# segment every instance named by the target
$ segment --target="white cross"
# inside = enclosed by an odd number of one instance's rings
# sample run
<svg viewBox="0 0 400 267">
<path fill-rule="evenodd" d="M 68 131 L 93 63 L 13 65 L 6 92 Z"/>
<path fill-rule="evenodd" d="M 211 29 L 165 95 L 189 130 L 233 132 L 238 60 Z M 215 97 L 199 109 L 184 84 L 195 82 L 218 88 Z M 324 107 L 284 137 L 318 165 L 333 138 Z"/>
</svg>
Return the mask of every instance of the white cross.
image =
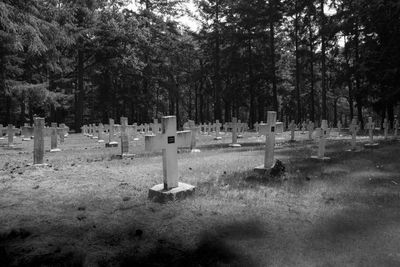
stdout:
<svg viewBox="0 0 400 267">
<path fill-rule="evenodd" d="M 221 140 L 222 138 L 220 136 L 220 132 L 221 124 L 218 119 L 217 121 L 216 119 L 216 123 L 214 124 L 215 130 L 216 135 L 214 139 L 217 140 Z"/>
<path fill-rule="evenodd" d="M 257 167 L 256 170 L 266 170 L 272 168 L 275 163 L 274 156 L 275 139 L 276 127 L 276 112 L 274 111 L 268 111 L 267 120 L 267 124 L 261 124 L 260 127 L 260 132 L 264 135 L 266 136 L 265 147 L 265 151 L 264 166 L 260 167 Z"/>
<path fill-rule="evenodd" d="M 178 147 L 190 147 L 191 143 L 191 131 L 187 131 L 179 132 L 176 131 L 176 116 L 166 116 L 162 118 L 162 133 L 158 135 L 145 136 L 145 151 L 157 151 L 162 149 L 163 157 L 163 166 L 164 186 L 164 190 L 168 190 L 172 188 L 178 187 L 178 173 L 177 150 Z"/>
<path fill-rule="evenodd" d="M 241 145 L 237 143 L 237 134 L 238 126 L 238 122 L 236 117 L 232 117 L 232 121 L 229 125 L 232 130 L 232 143 L 228 146 L 235 147 L 240 147 Z"/>
<path fill-rule="evenodd" d="M 328 125 L 327 120 L 322 120 L 321 124 L 321 128 L 318 128 L 317 131 L 319 139 L 318 150 L 318 156 L 313 158 L 324 159 L 329 159 L 329 158 L 324 156 L 325 152 L 326 143 L 326 139 L 329 135 L 328 130 Z"/>
<path fill-rule="evenodd" d="M 384 131 L 384 135 L 385 141 L 388 137 L 388 131 L 390 127 L 390 126 L 388 121 L 385 117 L 383 125 Z"/>
<path fill-rule="evenodd" d="M 291 132 L 291 141 L 294 141 L 295 137 L 295 133 L 296 125 L 293 119 L 289 125 L 289 129 Z"/>
<path fill-rule="evenodd" d="M 368 119 L 368 123 L 366 125 L 366 129 L 370 130 L 369 131 L 369 140 L 372 145 L 373 141 L 373 132 L 375 128 L 375 124 L 372 120 L 372 117 L 369 117 Z"/>
</svg>

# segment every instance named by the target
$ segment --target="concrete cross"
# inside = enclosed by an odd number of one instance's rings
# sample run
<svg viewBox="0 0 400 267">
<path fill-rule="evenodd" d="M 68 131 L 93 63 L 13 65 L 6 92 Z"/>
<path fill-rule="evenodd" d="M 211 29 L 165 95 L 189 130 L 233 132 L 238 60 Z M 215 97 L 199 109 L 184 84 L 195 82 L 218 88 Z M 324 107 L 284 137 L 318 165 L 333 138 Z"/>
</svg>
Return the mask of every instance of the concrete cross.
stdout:
<svg viewBox="0 0 400 267">
<path fill-rule="evenodd" d="M 312 141 L 312 134 L 314 130 L 315 124 L 314 126 L 314 122 L 310 121 L 309 120 L 307 127 L 308 132 L 309 136 L 308 136 L 310 141 L 311 139 Z"/>
<path fill-rule="evenodd" d="M 295 141 L 295 133 L 296 125 L 294 120 L 293 119 L 289 125 L 289 129 L 291 132 L 291 137 L 290 141 L 293 142 Z"/>
<path fill-rule="evenodd" d="M 7 131 L 8 141 L 8 145 L 9 147 L 13 147 L 14 145 L 14 136 L 17 131 L 18 131 L 12 124 L 8 124 Z"/>
<path fill-rule="evenodd" d="M 34 165 L 43 165 L 44 155 L 44 130 L 45 120 L 46 119 L 38 117 L 34 118 L 34 142 L 33 159 Z"/>
<path fill-rule="evenodd" d="M 59 152 L 62 150 L 58 148 L 57 147 L 57 135 L 58 137 L 57 130 L 57 123 L 51 123 L 51 147 L 50 152 Z"/>
<path fill-rule="evenodd" d="M 274 111 L 268 111 L 267 120 L 267 124 L 264 124 L 260 125 L 260 132 L 262 132 L 262 134 L 266 136 L 265 149 L 264 165 L 259 167 L 255 167 L 255 171 L 262 172 L 269 170 L 273 167 L 275 163 L 274 156 L 275 138 L 276 130 L 276 112 Z"/>
<path fill-rule="evenodd" d="M 232 131 L 232 143 L 228 146 L 233 147 L 241 147 L 241 146 L 237 141 L 237 132 L 239 125 L 238 127 L 238 122 L 236 117 L 232 117 L 232 121 L 229 125 Z"/>
<path fill-rule="evenodd" d="M 221 122 L 220 124 L 219 120 L 216 120 L 216 123 L 214 124 L 215 128 L 215 131 L 216 135 L 214 139 L 215 140 L 220 140 L 223 138 L 220 135 Z"/>
<path fill-rule="evenodd" d="M 118 142 L 114 141 L 114 119 L 109 119 L 109 139 L 108 143 L 105 144 L 106 147 L 118 147 Z"/>
<path fill-rule="evenodd" d="M 351 150 L 355 150 L 356 146 L 356 140 L 357 132 L 358 132 L 360 128 L 357 122 L 357 119 L 355 118 L 353 118 L 352 122 L 349 128 L 350 131 L 352 135 L 351 146 Z"/>
<path fill-rule="evenodd" d="M 370 117 L 368 118 L 368 122 L 365 126 L 366 128 L 369 132 L 369 142 L 370 144 L 374 144 L 373 139 L 373 132 L 375 128 L 375 124 L 372 119 L 372 117 Z"/>
<path fill-rule="evenodd" d="M 176 116 L 166 116 L 162 118 L 162 133 L 158 135 L 149 135 L 145 136 L 145 151 L 157 151 L 162 150 L 163 166 L 163 190 L 169 190 L 175 188 L 179 186 L 178 181 L 178 170 L 177 151 L 178 147 L 190 147 L 191 143 L 191 132 L 189 131 L 177 132 L 176 129 L 177 126 L 176 121 Z"/>
<path fill-rule="evenodd" d="M 384 139 L 387 140 L 388 136 L 388 131 L 390 127 L 390 124 L 386 118 L 385 118 L 383 123 L 384 133 Z"/>
<path fill-rule="evenodd" d="M 328 125 L 327 120 L 322 120 L 321 124 L 321 128 L 319 128 L 317 129 L 317 133 L 319 138 L 318 149 L 318 154 L 319 155 L 311 157 L 314 158 L 324 160 L 330 159 L 329 157 L 325 157 L 326 139 L 329 135 L 328 129 Z"/>
</svg>

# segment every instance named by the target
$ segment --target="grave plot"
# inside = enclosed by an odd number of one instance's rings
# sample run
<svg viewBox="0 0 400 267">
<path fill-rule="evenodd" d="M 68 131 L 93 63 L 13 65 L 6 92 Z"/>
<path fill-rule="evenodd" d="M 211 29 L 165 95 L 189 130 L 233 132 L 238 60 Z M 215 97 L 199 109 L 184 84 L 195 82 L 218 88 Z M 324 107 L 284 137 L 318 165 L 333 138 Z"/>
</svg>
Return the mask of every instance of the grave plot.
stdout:
<svg viewBox="0 0 400 267">
<path fill-rule="evenodd" d="M 400 179 L 399 144 L 390 141 L 382 142 L 378 148 L 354 153 L 345 152 L 351 138 L 327 142 L 326 152 L 332 159 L 328 162 L 310 160 L 317 148 L 317 143 L 307 141 L 309 135 L 303 134 L 303 142 L 289 143 L 290 132 L 284 132 L 286 142 L 276 144 L 274 157 L 285 165 L 285 173 L 276 177 L 260 175 L 253 171 L 253 167 L 264 163 L 264 140 L 258 145 L 233 149 L 228 146 L 232 136 L 225 136 L 226 147 L 206 147 L 219 142 L 212 136 L 200 136 L 201 153 L 177 153 L 179 181 L 196 186 L 196 195 L 178 202 L 156 203 L 148 199 L 149 188 L 163 181 L 162 155 L 144 152 L 144 142 L 130 142 L 129 150 L 141 155 L 133 158 L 113 159 L 122 152 L 120 147 L 107 148 L 82 134 L 71 134 L 60 147 L 62 151 L 58 153 L 46 153 L 43 161 L 48 165 L 37 169 L 31 165 L 33 142 L 24 142 L 17 136 L 14 141 L 15 148 L 7 149 L 7 140 L 1 140 L 0 158 L 0 257 L 10 265 L 16 263 L 32 266 L 36 263 L 67 264 L 81 266 L 142 266 L 153 263 L 168 265 L 189 263 L 206 266 L 225 264 L 233 266 L 269 266 L 294 265 L 307 266 L 332 264 L 339 266 L 353 264 L 383 266 L 398 262 L 396 251 L 400 250 L 399 219 L 400 198 L 398 194 Z M 253 134 L 240 140 L 241 144 L 254 143 Z M 50 150 L 50 136 L 44 136 L 44 150 Z M 357 142 L 367 142 L 367 137 Z"/>
</svg>

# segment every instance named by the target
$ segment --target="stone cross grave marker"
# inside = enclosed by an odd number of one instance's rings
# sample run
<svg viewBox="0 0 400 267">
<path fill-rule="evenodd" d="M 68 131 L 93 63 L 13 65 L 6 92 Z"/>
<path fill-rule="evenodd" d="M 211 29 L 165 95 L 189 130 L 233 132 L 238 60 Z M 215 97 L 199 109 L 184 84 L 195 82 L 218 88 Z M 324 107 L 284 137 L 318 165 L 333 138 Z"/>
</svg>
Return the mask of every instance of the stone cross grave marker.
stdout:
<svg viewBox="0 0 400 267">
<path fill-rule="evenodd" d="M 276 112 L 274 111 L 268 111 L 267 120 L 267 124 L 264 124 L 260 125 L 260 130 L 265 137 L 266 137 L 265 146 L 265 151 L 264 164 L 261 166 L 257 167 L 254 169 L 256 172 L 260 172 L 263 173 L 271 169 L 275 165 L 274 152 L 275 143 L 276 125 Z"/>
<path fill-rule="evenodd" d="M 314 122 L 310 121 L 309 120 L 307 127 L 308 135 L 308 139 L 311 140 L 312 140 L 312 136 L 314 129 Z"/>
<path fill-rule="evenodd" d="M 44 130 L 45 120 L 46 119 L 38 117 L 34 118 L 34 144 L 33 157 L 33 161 L 35 166 L 47 165 L 48 164 L 44 164 Z"/>
<path fill-rule="evenodd" d="M 353 119 L 349 128 L 350 131 L 352 135 L 351 144 L 351 149 L 348 151 L 352 151 L 356 150 L 356 139 L 357 133 L 359 130 L 360 129 L 356 118 L 353 118 Z"/>
<path fill-rule="evenodd" d="M 363 146 L 368 147 L 374 147 L 378 146 L 378 143 L 374 143 L 373 138 L 373 132 L 375 128 L 375 124 L 372 119 L 372 117 L 368 117 L 368 122 L 365 126 L 369 133 L 369 143 L 368 143 Z"/>
<path fill-rule="evenodd" d="M 7 131 L 8 141 L 8 145 L 9 147 L 13 147 L 15 146 L 14 143 L 14 136 L 17 131 L 17 130 L 12 124 L 8 124 Z"/>
<path fill-rule="evenodd" d="M 118 141 L 117 143 L 114 139 L 114 119 L 109 119 L 109 139 L 107 143 L 106 142 L 105 147 L 118 147 Z"/>
<path fill-rule="evenodd" d="M 172 200 L 189 195 L 194 194 L 195 187 L 187 184 L 178 182 L 178 170 L 177 151 L 178 147 L 189 147 L 191 143 L 191 131 L 176 132 L 176 116 L 166 116 L 162 118 L 162 133 L 158 135 L 145 136 L 145 143 L 146 151 L 153 151 L 162 150 L 163 166 L 163 183 L 155 186 L 149 190 L 149 198 L 159 202 L 164 202 L 167 200 Z"/>
<path fill-rule="evenodd" d="M 58 137 L 57 128 L 57 123 L 51 123 L 51 147 L 50 152 L 59 152 L 62 150 L 57 147 L 57 135 Z"/>
<path fill-rule="evenodd" d="M 321 128 L 319 128 L 317 129 L 317 133 L 319 138 L 318 145 L 318 155 L 316 156 L 312 156 L 312 158 L 317 159 L 323 160 L 327 160 L 331 159 L 329 157 L 325 157 L 326 142 L 326 138 L 329 137 L 328 126 L 327 120 L 322 120 L 321 124 Z"/>
<path fill-rule="evenodd" d="M 89 124 L 88 129 L 88 136 L 90 139 L 93 135 L 93 125 L 91 124 Z"/>
<path fill-rule="evenodd" d="M 386 118 L 385 118 L 383 123 L 384 133 L 384 139 L 387 140 L 388 138 L 388 131 L 390 127 L 390 124 Z"/>
<path fill-rule="evenodd" d="M 121 128 L 121 136 L 120 134 L 121 142 L 121 157 L 131 157 L 135 155 L 133 154 L 129 154 L 129 136 L 127 132 L 128 122 L 128 118 L 126 117 L 122 117 L 120 118 Z"/>
<path fill-rule="evenodd" d="M 220 140 L 223 138 L 220 135 L 221 122 L 220 124 L 219 120 L 216 120 L 216 123 L 214 124 L 215 128 L 215 135 L 216 133 L 214 140 Z"/>
<path fill-rule="evenodd" d="M 291 132 L 291 137 L 290 142 L 295 142 L 295 133 L 296 125 L 294 120 L 293 119 L 289 125 L 289 129 Z"/>
<path fill-rule="evenodd" d="M 232 143 L 228 145 L 231 147 L 241 147 L 241 145 L 237 142 L 237 138 L 238 122 L 236 117 L 232 117 L 232 121 L 229 125 L 230 129 L 231 127 L 232 135 Z"/>
<path fill-rule="evenodd" d="M 196 142 L 197 134 L 201 128 L 196 126 L 194 121 L 192 120 L 188 120 L 188 121 L 184 126 L 184 130 L 188 131 L 189 129 L 191 132 L 191 143 L 190 145 L 191 153 L 197 153 L 201 152 L 199 148 L 198 150 L 196 147 Z"/>
</svg>

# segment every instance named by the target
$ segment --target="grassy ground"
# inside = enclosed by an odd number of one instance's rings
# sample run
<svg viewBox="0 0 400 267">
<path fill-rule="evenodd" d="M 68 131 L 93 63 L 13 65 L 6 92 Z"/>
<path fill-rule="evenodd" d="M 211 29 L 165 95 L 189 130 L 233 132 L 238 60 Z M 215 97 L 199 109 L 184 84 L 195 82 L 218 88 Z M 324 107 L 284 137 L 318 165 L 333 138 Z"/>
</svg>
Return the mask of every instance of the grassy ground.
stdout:
<svg viewBox="0 0 400 267">
<path fill-rule="evenodd" d="M 305 140 L 308 136 L 298 133 L 297 139 L 303 140 L 293 144 L 286 142 L 290 133 L 286 133 L 277 140 L 276 157 L 286 166 L 286 174 L 278 178 L 257 176 L 251 169 L 263 162 L 262 140 L 250 133 L 240 140 L 244 145 L 238 149 L 228 148 L 229 136 L 220 141 L 214 141 L 212 136 L 201 136 L 199 144 L 202 153 L 191 154 L 184 150 L 178 155 L 181 181 L 197 186 L 195 197 L 181 201 L 160 204 L 147 201 L 148 188 L 162 182 L 162 163 L 160 155 L 144 153 L 144 141 L 131 142 L 131 152 L 138 154 L 133 158 L 118 159 L 119 148 L 106 148 L 94 141 L 80 135 L 71 135 L 61 147 L 63 152 L 45 155 L 48 167 L 36 168 L 31 166 L 33 142 L 22 142 L 17 137 L 16 148 L 8 149 L 0 140 L 0 266 L 400 266 L 400 145 L 394 141 L 380 141 L 379 148 L 357 152 L 344 152 L 349 146 L 347 137 L 334 138 L 328 142 L 327 153 L 332 159 L 326 163 L 313 160 L 309 157 L 316 152 L 316 144 Z M 46 147 L 51 142 L 46 139 Z"/>
</svg>

